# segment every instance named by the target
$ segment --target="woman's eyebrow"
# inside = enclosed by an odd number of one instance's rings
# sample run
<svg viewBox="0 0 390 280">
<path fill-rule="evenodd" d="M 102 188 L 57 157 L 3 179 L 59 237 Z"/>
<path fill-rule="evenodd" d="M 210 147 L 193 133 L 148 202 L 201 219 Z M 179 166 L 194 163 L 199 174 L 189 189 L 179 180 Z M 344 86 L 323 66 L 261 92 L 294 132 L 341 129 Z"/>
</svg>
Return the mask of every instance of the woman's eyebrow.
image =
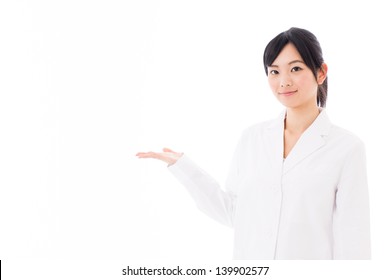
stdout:
<svg viewBox="0 0 390 280">
<path fill-rule="evenodd" d="M 294 60 L 288 63 L 288 65 L 290 65 L 295 63 L 299 63 L 306 64 L 301 60 Z M 274 67 L 278 68 L 280 66 L 276 65 L 270 65 L 267 67 Z"/>
<path fill-rule="evenodd" d="M 303 61 L 299 60 L 294 60 L 288 63 L 290 65 L 294 63 L 300 63 L 305 64 Z"/>
</svg>

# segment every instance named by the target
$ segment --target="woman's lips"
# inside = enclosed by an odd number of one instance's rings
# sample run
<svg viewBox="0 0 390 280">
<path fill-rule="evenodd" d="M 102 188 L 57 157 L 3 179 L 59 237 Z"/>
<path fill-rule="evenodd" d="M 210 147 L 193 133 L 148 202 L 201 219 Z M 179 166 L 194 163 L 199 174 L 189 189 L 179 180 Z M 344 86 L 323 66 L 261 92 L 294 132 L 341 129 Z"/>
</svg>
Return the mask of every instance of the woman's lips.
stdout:
<svg viewBox="0 0 390 280">
<path fill-rule="evenodd" d="M 297 92 L 298 91 L 289 91 L 287 92 L 281 92 L 278 94 L 285 96 L 290 96 Z"/>
</svg>

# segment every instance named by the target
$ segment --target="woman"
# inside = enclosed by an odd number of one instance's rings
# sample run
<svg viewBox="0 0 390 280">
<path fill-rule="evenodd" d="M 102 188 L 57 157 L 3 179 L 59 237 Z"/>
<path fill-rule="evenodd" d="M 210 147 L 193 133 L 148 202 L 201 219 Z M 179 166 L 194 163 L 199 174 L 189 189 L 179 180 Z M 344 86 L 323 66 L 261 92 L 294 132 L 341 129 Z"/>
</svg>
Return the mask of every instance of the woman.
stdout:
<svg viewBox="0 0 390 280">
<path fill-rule="evenodd" d="M 137 153 L 138 158 L 155 158 L 167 162 L 171 172 L 186 186 L 200 209 L 215 219 L 234 228 L 234 259 L 370 259 L 369 207 L 364 144 L 353 134 L 332 124 L 328 119 L 325 109 L 327 94 L 327 66 L 324 62 L 320 45 L 315 36 L 305 29 L 291 28 L 275 37 L 267 46 L 264 53 L 264 65 L 270 87 L 275 96 L 286 108 L 277 119 L 252 126 L 244 131 L 237 147 L 227 181 L 226 190 L 222 190 L 212 178 L 193 163 L 186 155 L 165 148 L 162 153 Z"/>
</svg>

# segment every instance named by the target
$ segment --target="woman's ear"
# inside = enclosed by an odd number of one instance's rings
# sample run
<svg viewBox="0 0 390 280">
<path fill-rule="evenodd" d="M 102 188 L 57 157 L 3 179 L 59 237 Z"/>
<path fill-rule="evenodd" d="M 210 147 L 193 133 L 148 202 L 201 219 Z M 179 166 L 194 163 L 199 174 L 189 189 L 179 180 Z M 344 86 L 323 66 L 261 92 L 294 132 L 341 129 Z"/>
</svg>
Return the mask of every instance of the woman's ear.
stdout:
<svg viewBox="0 0 390 280">
<path fill-rule="evenodd" d="M 320 68 L 317 72 L 317 82 L 319 85 L 323 84 L 323 83 L 325 80 L 327 76 L 328 67 L 327 64 L 323 63 L 322 64 Z"/>
</svg>

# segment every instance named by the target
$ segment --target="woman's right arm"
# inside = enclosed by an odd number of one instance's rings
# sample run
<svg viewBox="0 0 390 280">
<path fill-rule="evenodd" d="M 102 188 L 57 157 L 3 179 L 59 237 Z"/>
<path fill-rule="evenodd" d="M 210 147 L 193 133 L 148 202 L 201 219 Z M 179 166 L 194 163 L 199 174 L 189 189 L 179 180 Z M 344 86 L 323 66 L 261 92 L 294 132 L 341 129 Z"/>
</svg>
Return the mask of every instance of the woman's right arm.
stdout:
<svg viewBox="0 0 390 280">
<path fill-rule="evenodd" d="M 233 216 L 236 198 L 235 193 L 231 187 L 235 183 L 231 181 L 235 176 L 235 170 L 234 166 L 232 167 L 227 184 L 227 191 L 222 190 L 219 184 L 215 180 L 192 161 L 184 154 L 175 152 L 169 149 L 164 149 L 162 153 L 148 152 L 150 153 L 139 153 L 136 155 L 140 158 L 153 158 L 161 160 L 168 163 L 168 168 L 173 175 L 185 186 L 194 200 L 198 208 L 212 218 L 228 226 L 233 226 Z"/>
</svg>

